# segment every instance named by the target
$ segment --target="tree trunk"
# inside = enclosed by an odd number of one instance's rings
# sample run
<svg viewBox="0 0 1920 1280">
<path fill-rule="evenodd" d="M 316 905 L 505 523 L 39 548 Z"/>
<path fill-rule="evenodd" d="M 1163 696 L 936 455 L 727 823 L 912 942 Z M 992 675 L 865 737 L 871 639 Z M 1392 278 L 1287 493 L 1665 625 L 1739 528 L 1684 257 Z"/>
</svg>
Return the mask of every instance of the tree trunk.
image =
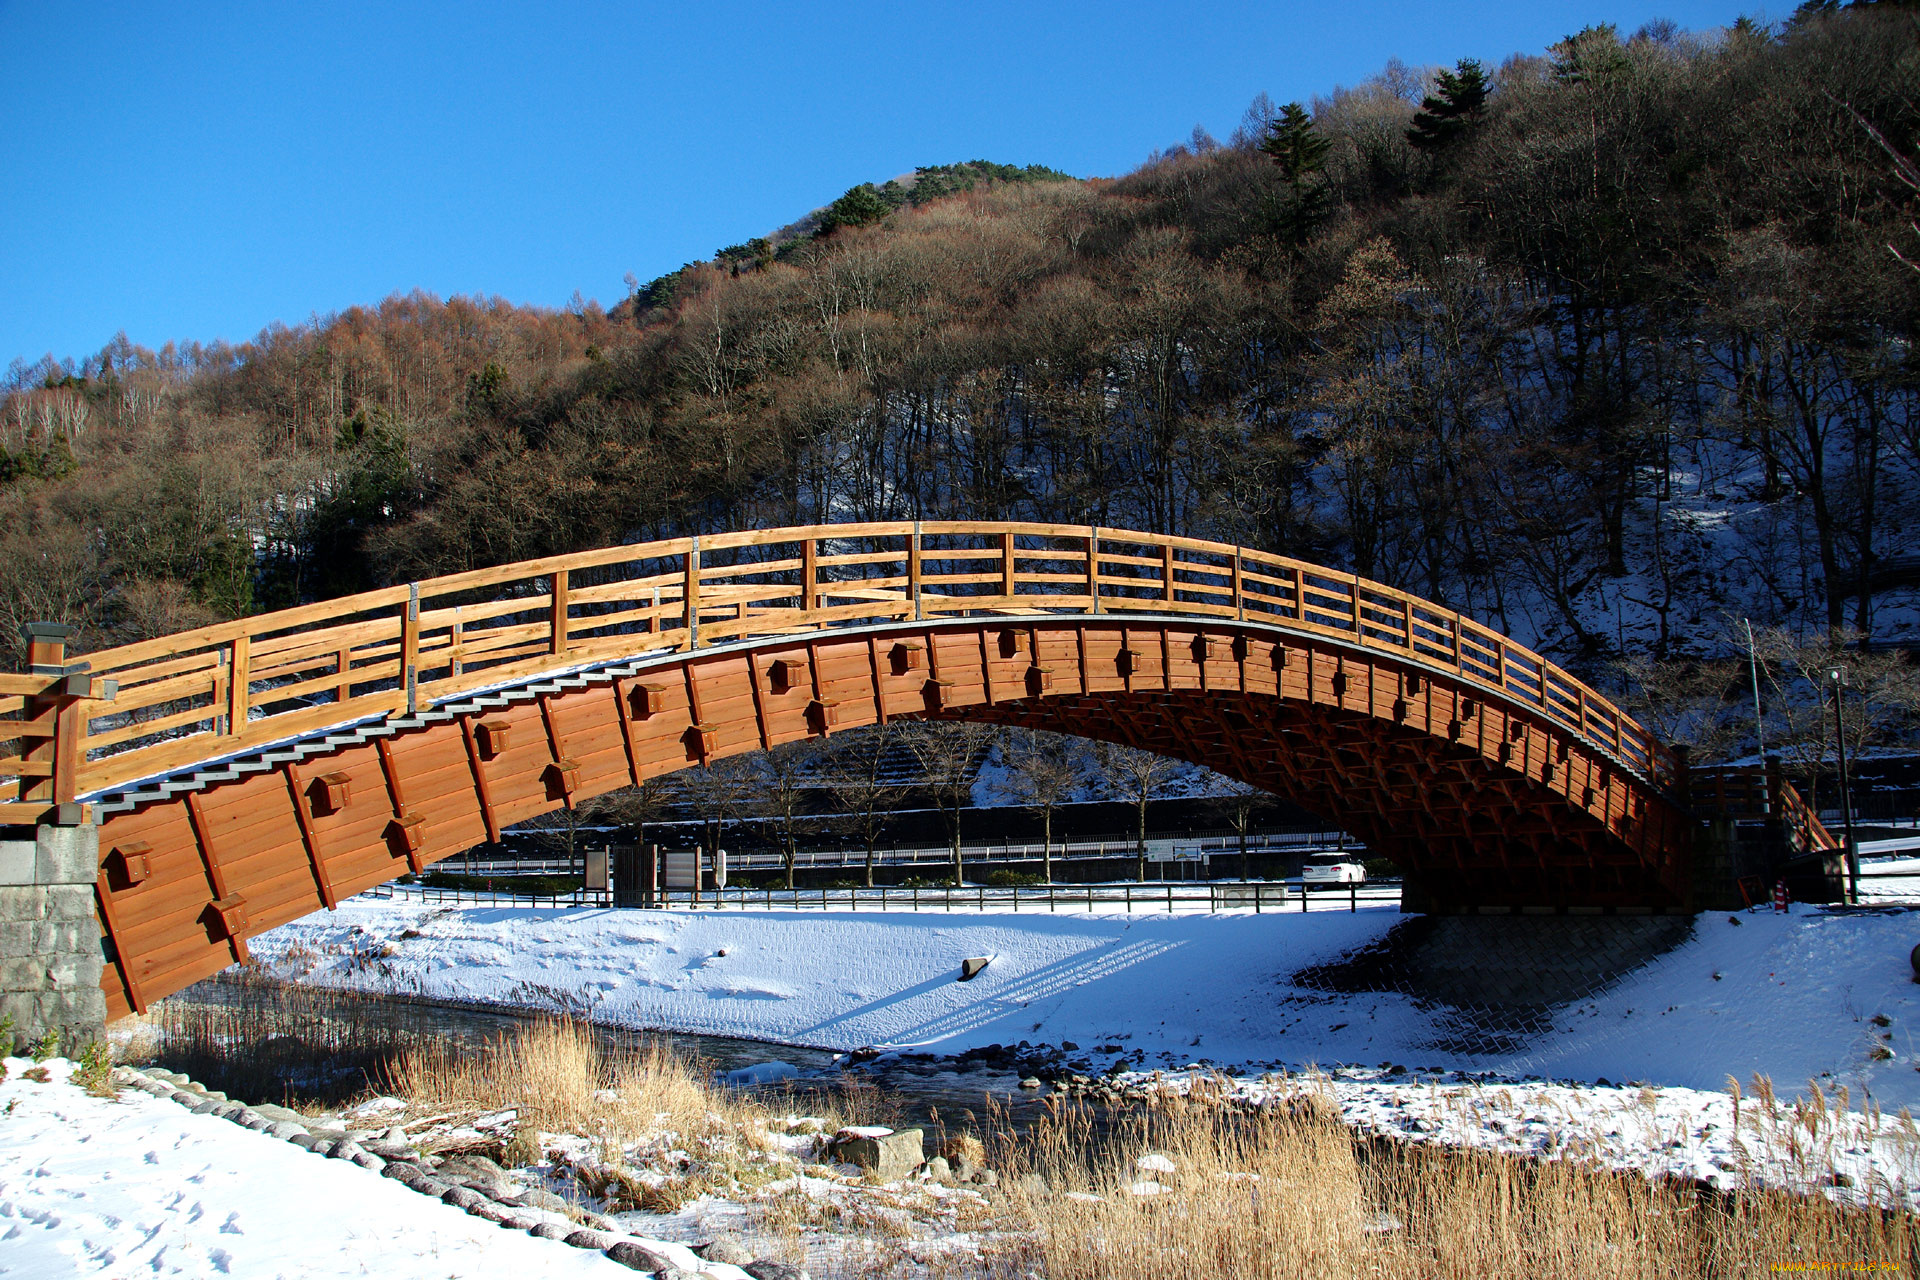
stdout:
<svg viewBox="0 0 1920 1280">
<path fill-rule="evenodd" d="M 953 887 L 958 888 L 963 886 L 962 835 L 961 828 L 961 811 L 959 803 L 956 799 L 952 820 L 953 846 Z"/>
<path fill-rule="evenodd" d="M 1145 883 L 1147 879 L 1146 838 L 1147 814 L 1147 804 L 1144 792 L 1137 809 L 1137 878 L 1139 883 Z"/>
<path fill-rule="evenodd" d="M 1053 884 L 1054 880 L 1051 862 L 1051 806 L 1047 806 L 1043 811 L 1043 880 L 1049 885 Z"/>
</svg>

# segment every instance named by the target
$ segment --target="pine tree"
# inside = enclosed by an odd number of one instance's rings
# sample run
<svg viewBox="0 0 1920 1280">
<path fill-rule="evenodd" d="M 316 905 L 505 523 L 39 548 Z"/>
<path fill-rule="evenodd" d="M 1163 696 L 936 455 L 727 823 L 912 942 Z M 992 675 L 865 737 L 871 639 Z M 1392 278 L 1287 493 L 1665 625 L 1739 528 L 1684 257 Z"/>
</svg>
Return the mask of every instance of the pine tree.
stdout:
<svg viewBox="0 0 1920 1280">
<path fill-rule="evenodd" d="M 1330 142 L 1318 133 L 1301 103 L 1290 101 L 1270 123 L 1258 148 L 1274 160 L 1290 189 L 1271 211 L 1276 233 L 1288 244 L 1302 246 L 1330 208 L 1330 195 L 1323 174 Z"/>
<path fill-rule="evenodd" d="M 1421 150 L 1437 153 L 1462 137 L 1482 116 L 1489 90 L 1488 79 L 1480 63 L 1471 58 L 1461 60 L 1454 71 L 1441 70 L 1437 76 L 1437 94 L 1425 97 L 1406 135 L 1410 144 Z"/>
<path fill-rule="evenodd" d="M 1298 189 L 1307 177 L 1322 170 L 1330 143 L 1314 131 L 1313 122 L 1300 102 L 1294 101 L 1284 106 L 1278 116 L 1270 122 L 1259 149 L 1271 157 L 1289 183 Z"/>
<path fill-rule="evenodd" d="M 1611 22 L 1589 26 L 1550 47 L 1550 63 L 1553 77 L 1562 83 L 1601 83 L 1616 78 L 1628 69 L 1629 61 L 1616 27 Z"/>
</svg>

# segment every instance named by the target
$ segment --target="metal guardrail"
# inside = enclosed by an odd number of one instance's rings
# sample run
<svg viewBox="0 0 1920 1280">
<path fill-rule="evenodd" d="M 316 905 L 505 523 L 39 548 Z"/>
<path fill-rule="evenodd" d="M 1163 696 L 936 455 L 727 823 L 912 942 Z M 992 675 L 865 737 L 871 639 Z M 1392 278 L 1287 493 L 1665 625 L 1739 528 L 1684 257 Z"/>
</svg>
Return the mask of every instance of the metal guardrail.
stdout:
<svg viewBox="0 0 1920 1280">
<path fill-rule="evenodd" d="M 1302 852 L 1337 849 L 1358 860 L 1367 856 L 1366 846 L 1342 832 L 1285 833 L 1248 838 L 1247 853 Z M 450 870 L 456 859 L 462 874 L 567 874 L 580 870 L 580 857 L 530 858 L 509 855 L 470 859 L 458 856 L 446 862 Z M 1055 842 L 1051 855 L 1055 862 L 1136 857 L 1137 842 L 1129 837 L 1106 840 Z M 875 850 L 875 866 L 952 866 L 951 845 L 892 846 Z M 986 861 L 1041 861 L 1045 855 L 1042 844 L 1006 841 L 961 846 L 964 864 Z M 843 847 L 835 849 L 798 849 L 795 870 L 862 868 L 865 864 L 865 849 Z M 1154 837 L 1149 844 L 1171 840 L 1183 850 L 1202 851 L 1214 857 L 1237 857 L 1241 850 L 1235 837 Z M 776 871 L 785 869 L 784 855 L 776 850 L 729 850 L 729 868 L 738 871 Z M 604 847 L 599 842 L 581 844 L 582 849 Z"/>
<path fill-rule="evenodd" d="M 1320 886 L 1291 882 L 1172 882 L 1008 887 L 977 885 L 933 888 L 815 889 L 752 889 L 744 887 L 664 894 L 652 910 L 756 910 L 877 912 L 932 911 L 982 914 L 1064 912 L 1111 914 L 1215 914 L 1225 912 L 1275 913 L 1338 910 L 1357 911 L 1360 906 L 1397 906 L 1402 886 L 1396 881 Z M 612 896 L 598 890 L 543 896 L 389 883 L 361 896 L 437 903 L 539 908 L 614 907 Z"/>
</svg>

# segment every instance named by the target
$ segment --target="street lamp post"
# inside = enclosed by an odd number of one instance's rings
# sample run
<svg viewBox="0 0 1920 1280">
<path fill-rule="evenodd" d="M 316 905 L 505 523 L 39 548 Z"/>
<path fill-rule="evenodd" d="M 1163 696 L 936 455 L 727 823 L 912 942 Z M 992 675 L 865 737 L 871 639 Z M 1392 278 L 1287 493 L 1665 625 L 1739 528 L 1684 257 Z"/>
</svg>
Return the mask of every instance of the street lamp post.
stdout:
<svg viewBox="0 0 1920 1280">
<path fill-rule="evenodd" d="M 1842 699 L 1847 680 L 1847 670 L 1844 665 L 1836 664 L 1827 668 L 1824 674 L 1827 682 L 1833 686 L 1836 739 L 1848 884 L 1847 896 L 1849 902 L 1858 902 L 1858 859 L 1845 739 Z"/>
</svg>

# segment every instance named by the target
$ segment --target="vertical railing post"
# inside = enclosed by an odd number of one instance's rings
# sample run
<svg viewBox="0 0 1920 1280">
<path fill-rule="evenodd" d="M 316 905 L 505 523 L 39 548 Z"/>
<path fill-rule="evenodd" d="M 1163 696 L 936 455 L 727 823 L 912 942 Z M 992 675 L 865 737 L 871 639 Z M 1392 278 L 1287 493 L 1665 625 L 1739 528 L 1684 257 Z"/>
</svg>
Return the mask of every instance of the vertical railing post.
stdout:
<svg viewBox="0 0 1920 1280">
<path fill-rule="evenodd" d="M 1099 576 L 1099 526 L 1091 526 L 1086 542 L 1087 554 L 1087 584 L 1091 602 L 1090 611 L 1095 614 L 1101 613 L 1101 598 Z"/>
<path fill-rule="evenodd" d="M 686 628 L 688 632 L 687 649 L 698 648 L 700 565 L 700 540 L 697 534 L 690 539 L 690 546 L 686 556 L 683 595 Z"/>
<path fill-rule="evenodd" d="M 226 715 L 229 736 L 238 737 L 244 733 L 248 722 L 250 698 L 250 637 L 244 634 L 234 638 L 229 645 L 228 680 Z"/>
<path fill-rule="evenodd" d="M 1002 597 L 1010 599 L 1016 594 L 1015 571 L 1015 534 L 1008 530 L 1000 535 L 1001 547 L 1001 575 Z"/>
<path fill-rule="evenodd" d="M 43 776 L 24 775 L 18 780 L 18 800 L 43 802 L 56 810 L 52 820 L 58 825 L 77 825 L 81 820 L 81 809 L 74 804 L 81 739 L 85 730 L 78 699 L 69 695 L 65 649 L 66 639 L 74 629 L 62 624 L 39 622 L 25 624 L 20 630 L 28 645 L 29 674 L 60 682 L 44 696 L 26 699 L 22 717 L 30 721 L 52 717 L 52 736 L 24 740 L 20 756 L 24 761 L 43 762 L 49 771 Z"/>
<path fill-rule="evenodd" d="M 1243 548 L 1236 546 L 1233 553 L 1231 581 L 1233 601 L 1236 609 L 1236 620 L 1244 621 L 1246 617 L 1244 595 L 1243 564 Z"/>
<path fill-rule="evenodd" d="M 922 530 L 920 520 L 913 522 L 908 558 L 908 582 L 913 608 L 913 619 L 919 621 L 922 617 Z"/>
<path fill-rule="evenodd" d="M 418 710 L 417 679 L 420 627 L 419 592 L 418 583 L 410 583 L 408 600 L 403 617 L 400 661 L 405 713 L 412 716 Z"/>
<path fill-rule="evenodd" d="M 1163 599 L 1170 604 L 1175 601 L 1175 570 L 1174 549 L 1170 541 L 1162 546 Z"/>
<path fill-rule="evenodd" d="M 1351 625 L 1354 641 L 1358 643 L 1364 643 L 1361 625 L 1361 579 L 1356 573 L 1352 578 L 1350 607 Z"/>
<path fill-rule="evenodd" d="M 569 647 L 569 598 L 570 572 L 565 569 L 558 569 L 552 575 L 551 607 L 550 614 L 550 654 L 557 657 L 566 655 Z"/>
<path fill-rule="evenodd" d="M 801 551 L 801 606 L 803 613 L 812 613 L 818 606 L 817 593 L 818 581 L 817 540 L 810 536 L 803 541 Z"/>
</svg>

